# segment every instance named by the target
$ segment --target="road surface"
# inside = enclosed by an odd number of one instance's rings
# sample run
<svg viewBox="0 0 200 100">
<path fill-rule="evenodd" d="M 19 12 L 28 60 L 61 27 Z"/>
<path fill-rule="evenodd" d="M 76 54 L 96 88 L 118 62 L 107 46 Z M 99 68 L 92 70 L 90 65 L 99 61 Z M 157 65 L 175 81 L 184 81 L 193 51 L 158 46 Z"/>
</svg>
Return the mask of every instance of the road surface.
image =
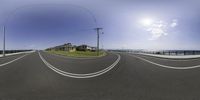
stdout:
<svg viewBox="0 0 200 100">
<path fill-rule="evenodd" d="M 28 54 L 22 54 L 13 56 L 9 56 L 5 58 L 0 58 L 0 65 L 10 61 L 15 60 L 14 62 L 4 65 L 0 67 L 0 100 L 200 100 L 200 69 L 197 65 L 200 65 L 200 59 L 178 60 L 174 60 L 151 57 L 140 55 L 124 53 L 111 53 L 107 56 L 99 58 L 85 59 L 76 59 L 59 56 L 57 56 L 40 51 Z M 67 72 L 68 73 L 78 74 L 77 77 L 71 77 L 66 76 Z M 84 76 L 89 73 L 96 73 L 91 77 L 86 77 Z M 174 66 L 172 67 L 163 67 L 158 65 Z M 184 67 L 188 69 L 173 69 L 179 67 L 182 68 Z M 44 60 L 49 63 L 44 64 Z M 99 70 L 101 74 L 96 74 Z M 51 67 L 46 66 L 50 63 Z M 111 67 L 107 70 L 103 70 L 109 67 Z M 20 57 L 22 59 L 16 59 Z M 80 74 L 82 77 L 78 77 Z M 50 68 L 53 66 L 55 68 Z M 193 68 L 192 66 L 197 66 Z M 62 71 L 58 71 L 58 69 Z M 41 56 L 43 59 L 42 61 Z"/>
</svg>

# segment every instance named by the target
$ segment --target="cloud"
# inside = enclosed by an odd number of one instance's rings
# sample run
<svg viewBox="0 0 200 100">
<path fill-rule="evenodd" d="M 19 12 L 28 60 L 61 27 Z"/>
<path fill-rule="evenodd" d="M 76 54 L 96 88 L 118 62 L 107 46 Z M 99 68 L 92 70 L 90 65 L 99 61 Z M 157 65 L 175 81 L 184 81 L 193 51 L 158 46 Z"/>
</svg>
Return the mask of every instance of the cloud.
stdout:
<svg viewBox="0 0 200 100">
<path fill-rule="evenodd" d="M 150 39 L 148 40 L 155 40 L 162 36 L 169 34 L 165 31 L 167 31 L 167 23 L 163 21 L 159 20 L 161 21 L 155 21 L 152 25 L 147 28 L 147 31 L 150 32 L 151 36 L 152 35 Z"/>
<path fill-rule="evenodd" d="M 176 27 L 178 25 L 178 21 L 175 19 L 171 21 L 173 22 L 169 25 L 173 28 Z"/>
<path fill-rule="evenodd" d="M 152 25 L 145 27 L 147 32 L 149 32 L 151 34 L 151 38 L 148 40 L 155 40 L 163 36 L 165 36 L 169 34 L 168 31 L 170 28 L 173 28 L 177 26 L 178 25 L 178 21 L 175 19 L 171 21 L 173 22 L 171 23 L 170 24 L 165 21 L 161 20 L 157 21 L 154 21 Z"/>
<path fill-rule="evenodd" d="M 151 36 L 150 40 L 154 40 L 162 36 L 163 35 L 167 35 L 167 33 L 165 33 L 165 31 L 163 29 L 159 28 L 154 28 L 151 30 L 152 38 Z"/>
</svg>

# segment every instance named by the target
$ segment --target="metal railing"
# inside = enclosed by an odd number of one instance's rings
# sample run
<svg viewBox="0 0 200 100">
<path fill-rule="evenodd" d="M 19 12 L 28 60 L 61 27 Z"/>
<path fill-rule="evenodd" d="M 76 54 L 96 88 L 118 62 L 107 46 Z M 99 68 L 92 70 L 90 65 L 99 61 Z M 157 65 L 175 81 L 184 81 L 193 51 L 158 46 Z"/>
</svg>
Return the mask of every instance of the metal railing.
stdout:
<svg viewBox="0 0 200 100">
<path fill-rule="evenodd" d="M 144 50 L 123 50 L 117 49 L 119 50 L 114 49 L 116 50 L 109 50 L 107 51 L 116 52 L 122 52 L 137 53 L 143 53 L 150 54 L 165 55 L 200 55 L 200 50 L 160 50 L 156 51 Z"/>
<path fill-rule="evenodd" d="M 162 51 L 141 51 L 141 53 L 155 54 L 162 55 L 200 55 L 200 50 L 164 50 Z"/>
</svg>

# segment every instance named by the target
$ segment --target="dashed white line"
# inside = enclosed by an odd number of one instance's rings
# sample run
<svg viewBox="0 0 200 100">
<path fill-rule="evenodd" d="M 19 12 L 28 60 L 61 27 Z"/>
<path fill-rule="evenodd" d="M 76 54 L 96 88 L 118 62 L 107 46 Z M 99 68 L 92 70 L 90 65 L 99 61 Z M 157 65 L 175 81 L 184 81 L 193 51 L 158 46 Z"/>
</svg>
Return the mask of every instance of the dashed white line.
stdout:
<svg viewBox="0 0 200 100">
<path fill-rule="evenodd" d="M 143 58 L 137 56 L 131 55 L 132 56 L 147 62 L 152 64 L 155 65 L 166 68 L 173 69 L 183 70 L 196 68 L 200 67 L 200 65 L 193 66 L 183 67 L 177 67 L 164 65 L 153 62 Z"/>
<path fill-rule="evenodd" d="M 116 61 L 111 65 L 108 67 L 104 69 L 93 73 L 83 74 L 77 74 L 63 71 L 55 67 L 49 63 L 44 59 L 40 53 L 39 51 L 38 53 L 41 59 L 47 67 L 48 67 L 57 73 L 61 75 L 73 78 L 90 78 L 98 76 L 103 74 L 109 71 L 115 67 L 119 62 L 121 58 L 122 57 L 118 54 L 116 54 L 118 57 Z"/>
</svg>

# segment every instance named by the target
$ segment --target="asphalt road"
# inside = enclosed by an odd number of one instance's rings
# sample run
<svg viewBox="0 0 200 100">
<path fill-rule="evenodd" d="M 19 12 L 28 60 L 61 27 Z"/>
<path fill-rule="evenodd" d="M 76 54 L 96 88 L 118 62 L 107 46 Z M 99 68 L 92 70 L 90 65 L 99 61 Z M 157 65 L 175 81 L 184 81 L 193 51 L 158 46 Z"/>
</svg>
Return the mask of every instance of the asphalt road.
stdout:
<svg viewBox="0 0 200 100">
<path fill-rule="evenodd" d="M 200 100 L 200 68 L 196 67 L 187 69 L 178 69 L 168 68 L 162 67 L 146 61 L 143 59 L 159 64 L 177 67 L 188 67 L 200 64 L 200 59 L 192 59 L 180 61 L 175 60 L 163 59 L 138 55 L 123 53 L 119 53 L 120 59 L 118 63 L 111 69 L 100 75 L 94 77 L 88 78 L 76 78 L 64 76 L 63 74 L 59 74 L 60 71 L 56 72 L 52 67 L 52 69 L 45 64 L 41 58 L 41 56 L 50 64 L 55 67 L 63 71 L 78 74 L 83 74 L 96 72 L 99 70 L 105 69 L 114 63 L 119 57 L 116 53 L 111 53 L 107 56 L 101 58 L 85 59 L 76 59 L 66 58 L 49 54 L 41 51 L 39 56 L 38 52 L 37 52 L 26 55 L 20 55 L 12 56 L 4 58 L 0 58 L 0 65 L 6 62 L 17 58 L 21 56 L 25 56 L 11 63 L 0 67 L 0 100 Z"/>
<path fill-rule="evenodd" d="M 6 58 L 0 57 L 0 64 L 4 64 L 5 63 L 13 60 L 20 57 L 21 56 L 25 54 L 18 54 L 16 55 L 8 56 L 4 57 Z"/>
</svg>

